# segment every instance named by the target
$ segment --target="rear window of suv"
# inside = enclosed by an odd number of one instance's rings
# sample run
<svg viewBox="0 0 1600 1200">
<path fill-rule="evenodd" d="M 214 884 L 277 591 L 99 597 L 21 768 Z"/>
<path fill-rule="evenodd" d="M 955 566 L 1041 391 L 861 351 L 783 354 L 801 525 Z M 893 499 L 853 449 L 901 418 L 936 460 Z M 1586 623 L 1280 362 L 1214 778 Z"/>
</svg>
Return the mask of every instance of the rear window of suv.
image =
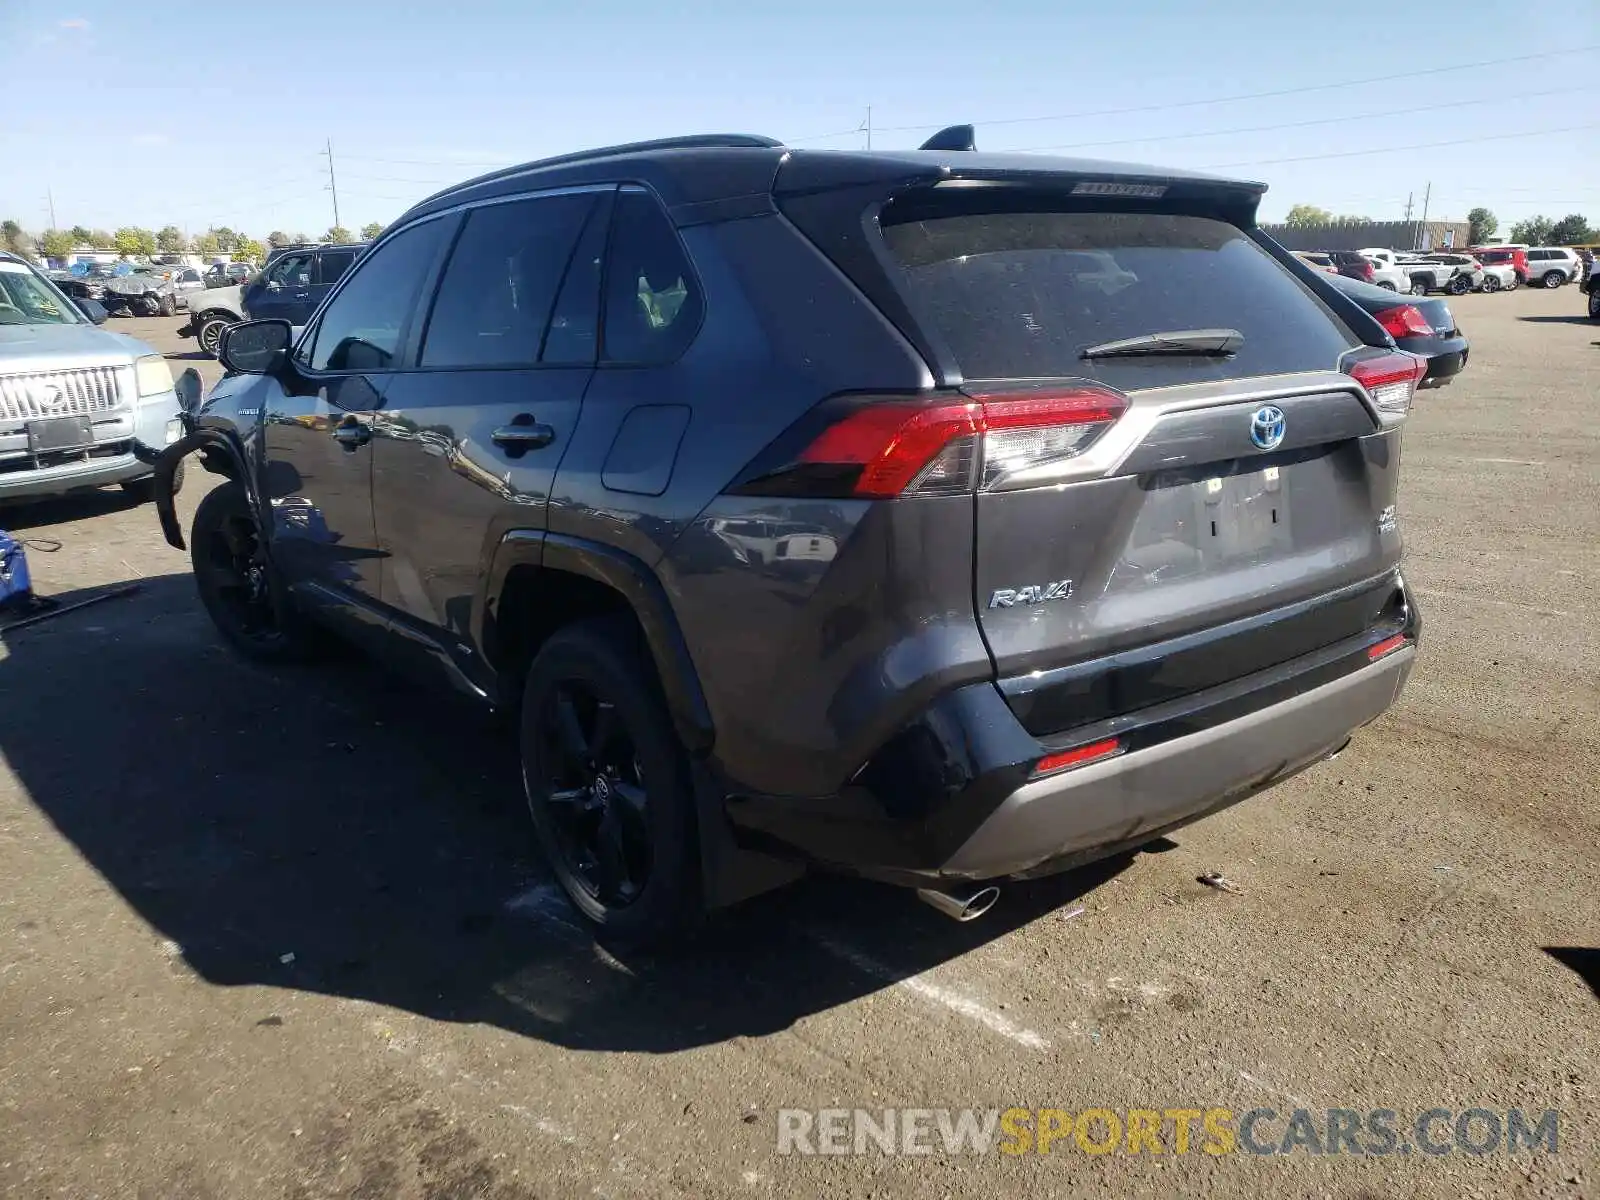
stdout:
<svg viewBox="0 0 1600 1200">
<path fill-rule="evenodd" d="M 883 238 L 902 271 L 902 286 L 915 307 L 936 326 L 968 379 L 1083 376 L 1127 389 L 1330 368 L 1357 340 L 1300 282 L 1238 228 L 1220 220 L 1196 215 L 1094 211 L 953 211 L 941 216 L 920 201 L 914 211 L 887 205 L 882 216 Z M 1108 341 L 1176 331 L 1221 328 L 1237 330 L 1244 342 L 1231 357 L 1158 356 L 1082 359 L 1083 350 Z"/>
</svg>

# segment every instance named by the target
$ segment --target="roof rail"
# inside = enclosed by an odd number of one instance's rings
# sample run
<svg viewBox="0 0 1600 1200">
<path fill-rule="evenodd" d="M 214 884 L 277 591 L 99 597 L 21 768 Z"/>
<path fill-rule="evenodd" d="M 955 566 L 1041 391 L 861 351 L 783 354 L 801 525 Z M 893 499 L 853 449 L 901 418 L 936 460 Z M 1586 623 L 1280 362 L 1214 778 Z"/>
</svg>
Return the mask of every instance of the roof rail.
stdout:
<svg viewBox="0 0 1600 1200">
<path fill-rule="evenodd" d="M 710 148 L 780 148 L 785 144 L 779 140 L 759 135 L 733 134 L 704 134 L 681 136 L 636 142 L 569 153 L 519 164 L 481 175 L 446 188 L 426 198 L 421 204 L 465 188 L 507 177 L 525 171 L 631 154 L 662 150 Z"/>
</svg>

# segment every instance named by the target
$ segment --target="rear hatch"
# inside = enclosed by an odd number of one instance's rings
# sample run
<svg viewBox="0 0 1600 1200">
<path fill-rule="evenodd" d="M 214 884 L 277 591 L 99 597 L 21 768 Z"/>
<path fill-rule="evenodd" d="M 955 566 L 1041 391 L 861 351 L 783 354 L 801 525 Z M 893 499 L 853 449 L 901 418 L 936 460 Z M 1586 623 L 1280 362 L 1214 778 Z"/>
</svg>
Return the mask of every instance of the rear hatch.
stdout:
<svg viewBox="0 0 1600 1200">
<path fill-rule="evenodd" d="M 1416 381 L 1415 360 L 1371 348 L 1253 235 L 1249 210 L 1191 183 L 1176 200 L 1155 185 L 1134 185 L 1156 195 L 1118 198 L 1114 180 L 1088 199 L 1070 176 L 1057 186 L 901 187 L 869 215 L 888 277 L 940 377 L 982 405 L 972 478 L 975 509 L 974 609 L 1004 690 L 1031 732 L 1042 736 L 1226 682 L 1356 635 L 1378 622 L 1393 597 L 1400 542 L 1394 519 L 1399 423 Z"/>
</svg>

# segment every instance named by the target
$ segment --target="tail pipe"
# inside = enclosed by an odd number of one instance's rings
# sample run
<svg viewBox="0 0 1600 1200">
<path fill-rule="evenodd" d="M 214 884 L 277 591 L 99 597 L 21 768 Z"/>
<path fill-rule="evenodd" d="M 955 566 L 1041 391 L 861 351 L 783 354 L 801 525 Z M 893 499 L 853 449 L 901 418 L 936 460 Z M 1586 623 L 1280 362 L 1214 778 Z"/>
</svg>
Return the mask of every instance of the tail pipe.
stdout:
<svg viewBox="0 0 1600 1200">
<path fill-rule="evenodd" d="M 918 889 L 916 893 L 919 899 L 944 915 L 961 922 L 971 921 L 985 914 L 999 898 L 999 888 L 995 886 L 984 886 L 968 894 L 962 894 L 930 889 Z"/>
</svg>

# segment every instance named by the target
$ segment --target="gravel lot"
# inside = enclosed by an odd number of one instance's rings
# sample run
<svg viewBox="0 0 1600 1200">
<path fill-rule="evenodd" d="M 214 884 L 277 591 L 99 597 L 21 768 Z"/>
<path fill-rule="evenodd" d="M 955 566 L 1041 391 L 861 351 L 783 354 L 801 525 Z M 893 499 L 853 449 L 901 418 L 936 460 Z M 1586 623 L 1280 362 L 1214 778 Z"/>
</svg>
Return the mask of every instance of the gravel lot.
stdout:
<svg viewBox="0 0 1600 1200">
<path fill-rule="evenodd" d="M 142 577 L 145 590 L 8 636 L 0 647 L 0 1193 L 8 1197 L 801 1197 L 1192 1194 L 1350 1197 L 1600 1196 L 1600 1017 L 1594 961 L 1600 934 L 1600 439 L 1595 428 L 1600 331 L 1571 288 L 1452 300 L 1474 344 L 1470 368 L 1452 387 L 1424 393 L 1408 432 L 1401 518 L 1425 611 L 1424 650 L 1403 702 L 1337 759 L 1181 834 L 1157 852 L 1007 892 L 987 919 L 961 927 L 894 891 L 822 879 L 750 905 L 689 959 L 611 958 L 574 927 L 530 847 L 509 742 L 491 727 L 360 662 L 274 673 L 244 665 L 222 649 L 195 601 L 185 556 L 162 543 L 152 513 L 115 494 L 0 513 L 0 525 L 62 548 L 30 555 L 38 591 L 63 597 Z M 1049 1156 L 799 1157 L 774 1153 L 780 1107 L 1279 1108 L 1560 1110 L 1558 1154 L 1089 1157 L 1067 1145 Z M 178 319 L 114 322 L 176 356 Z M 1195 877 L 1218 869 L 1242 895 L 1202 888 Z M 191 471 L 184 519 L 210 477 Z"/>
</svg>

